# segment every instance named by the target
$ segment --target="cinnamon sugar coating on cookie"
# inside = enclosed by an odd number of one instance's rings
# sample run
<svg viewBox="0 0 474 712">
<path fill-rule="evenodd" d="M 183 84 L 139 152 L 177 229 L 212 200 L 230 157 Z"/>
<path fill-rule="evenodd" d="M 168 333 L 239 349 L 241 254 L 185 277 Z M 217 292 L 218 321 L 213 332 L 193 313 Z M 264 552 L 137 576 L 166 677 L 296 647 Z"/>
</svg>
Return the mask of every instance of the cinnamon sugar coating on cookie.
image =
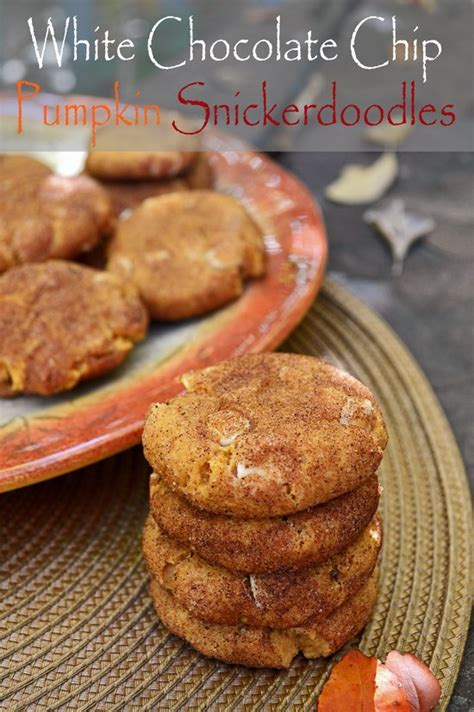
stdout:
<svg viewBox="0 0 474 712">
<path fill-rule="evenodd" d="M 101 184 L 107 192 L 112 202 L 114 214 L 118 217 L 126 211 L 133 210 L 140 206 L 147 199 L 187 189 L 185 181 L 178 178 L 152 181 L 121 181 L 115 180 L 101 181 Z"/>
<path fill-rule="evenodd" d="M 374 607 L 377 593 L 378 571 L 376 569 L 364 585 L 347 601 L 322 621 L 309 622 L 302 626 L 282 629 L 278 628 L 220 625 L 205 623 L 197 619 L 156 581 L 152 580 L 150 590 L 154 606 L 163 624 L 173 633 L 185 639 L 202 654 L 225 662 L 255 667 L 287 668 L 299 650 L 308 658 L 326 657 L 336 651 L 355 636 L 365 625 L 370 617 Z"/>
<path fill-rule="evenodd" d="M 176 177 L 190 168 L 197 156 L 196 152 L 188 152 L 176 150 L 148 152 L 144 151 L 98 151 L 89 152 L 86 162 L 86 169 L 88 173 L 98 178 L 115 180 L 119 179 L 130 180 L 141 180 Z"/>
<path fill-rule="evenodd" d="M 21 393 L 48 395 L 73 388 L 78 382 L 108 372 L 122 362 L 135 342 L 144 337 L 147 326 L 147 314 L 134 288 L 112 275 L 77 264 L 58 260 L 50 260 L 41 264 L 32 264 L 15 267 L 0 277 L 0 395 L 5 396 Z"/>
<path fill-rule="evenodd" d="M 372 393 L 356 379 L 331 365 L 309 356 L 275 353 L 246 356 L 183 375 L 182 381 L 187 392 L 164 404 L 157 404 L 150 409 L 143 435 L 144 453 L 155 471 L 171 489 L 185 497 L 196 506 L 209 511 L 244 518 L 274 517 L 297 512 L 337 497 L 358 487 L 374 474 L 382 458 L 387 436 L 381 412 Z M 229 423 L 235 421 L 235 433 Z"/>
<path fill-rule="evenodd" d="M 178 542 L 194 551 L 210 563 L 245 574 L 277 572 L 281 570 L 293 570 L 316 565 L 336 555 L 352 543 L 369 524 L 377 509 L 379 498 L 379 485 L 376 477 L 371 477 L 357 489 L 330 501 L 301 512 L 285 516 L 254 519 L 238 519 L 231 516 L 209 513 L 192 505 L 185 499 L 172 492 L 154 473 L 150 481 L 150 503 L 151 513 L 163 531 Z"/>
<path fill-rule="evenodd" d="M 166 536 L 150 516 L 146 523 L 143 538 L 143 551 L 149 572 L 178 602 L 184 606 L 198 619 L 215 624 L 264 626 L 284 628 L 303 624 L 309 620 L 321 620 L 342 604 L 363 585 L 375 567 L 381 544 L 381 524 L 375 519 L 364 532 L 341 553 L 319 565 L 294 572 L 279 572 L 272 574 L 257 574 L 245 575 L 209 564 L 197 554 Z"/>
<path fill-rule="evenodd" d="M 179 177 L 143 180 L 101 179 L 101 184 L 106 190 L 111 198 L 114 214 L 118 217 L 126 211 L 135 209 L 149 198 L 156 197 L 178 191 L 210 189 L 214 181 L 212 169 L 206 153 L 199 153 L 187 171 Z"/>
<path fill-rule="evenodd" d="M 111 202 L 105 190 L 94 180 L 85 176 L 67 178 L 53 175 L 48 167 L 36 160 L 25 156 L 3 155 L 0 159 L 0 273 L 17 264 L 43 261 L 49 258 L 72 258 L 93 248 L 112 228 L 114 223 Z"/>
<path fill-rule="evenodd" d="M 134 211 L 128 219 L 121 221 L 109 248 L 108 270 L 132 281 L 137 288 L 152 317 L 162 320 L 178 320 L 206 313 L 232 301 L 242 293 L 245 278 L 262 275 L 264 268 L 264 252 L 261 232 L 240 203 L 231 197 L 211 191 L 184 191 L 149 199 Z"/>
<path fill-rule="evenodd" d="M 214 186 L 215 178 L 214 173 L 210 159 L 206 152 L 200 152 L 191 166 L 188 170 L 182 177 L 189 189 L 196 190 L 210 189 Z"/>
</svg>

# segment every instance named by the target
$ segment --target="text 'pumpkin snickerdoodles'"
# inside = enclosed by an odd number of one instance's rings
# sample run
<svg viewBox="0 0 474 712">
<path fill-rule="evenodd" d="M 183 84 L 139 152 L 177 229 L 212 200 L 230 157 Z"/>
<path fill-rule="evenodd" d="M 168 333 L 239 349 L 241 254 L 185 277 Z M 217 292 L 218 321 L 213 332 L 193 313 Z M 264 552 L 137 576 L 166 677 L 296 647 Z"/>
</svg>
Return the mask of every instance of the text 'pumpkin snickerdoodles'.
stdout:
<svg viewBox="0 0 474 712">
<path fill-rule="evenodd" d="M 206 511 L 246 518 L 265 518 L 291 514 L 335 498 L 358 487 L 373 475 L 381 461 L 387 438 L 382 415 L 373 395 L 359 381 L 329 364 L 310 357 L 279 353 L 247 356 L 187 374 L 182 379 L 186 392 L 165 404 L 156 404 L 149 412 L 143 437 L 145 455 L 155 471 L 171 489 Z"/>
<path fill-rule="evenodd" d="M 126 219 L 121 221 L 108 249 L 108 270 L 132 282 L 138 290 L 152 317 L 161 320 L 178 320 L 207 313 L 239 297 L 242 292 L 245 279 L 262 275 L 264 268 L 264 250 L 261 232 L 242 205 L 232 197 L 212 191 L 198 190 L 177 192 L 146 200 Z"/>
<path fill-rule="evenodd" d="M 111 201 L 106 191 L 94 180 L 86 176 L 72 177 L 55 176 L 47 166 L 32 158 L 16 155 L 1 155 L 0 160 L 0 273 L 17 264 L 43 261 L 49 258 L 72 258 L 93 248 L 113 227 L 114 221 Z"/>
<path fill-rule="evenodd" d="M 47 395 L 70 389 L 80 381 L 106 373 L 122 362 L 134 344 L 145 335 L 148 320 L 146 312 L 133 286 L 125 283 L 116 276 L 73 263 L 59 260 L 50 260 L 40 264 L 30 264 L 14 267 L 0 277 L 0 395 L 5 396 L 23 393 Z"/>
</svg>

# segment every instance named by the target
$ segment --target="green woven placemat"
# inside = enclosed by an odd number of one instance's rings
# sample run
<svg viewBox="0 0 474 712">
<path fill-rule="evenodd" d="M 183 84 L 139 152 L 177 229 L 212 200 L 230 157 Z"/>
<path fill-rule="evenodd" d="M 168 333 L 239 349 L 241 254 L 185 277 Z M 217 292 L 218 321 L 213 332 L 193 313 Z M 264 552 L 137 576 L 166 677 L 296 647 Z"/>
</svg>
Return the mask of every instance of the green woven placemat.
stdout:
<svg viewBox="0 0 474 712">
<path fill-rule="evenodd" d="M 138 448 L 75 473 L 22 490 L 0 495 L 0 566 L 0 708 L 7 710 L 235 710 L 313 710 L 329 664 L 297 658 L 288 672 L 258 671 L 220 664 L 200 656 L 179 639 L 169 635 L 157 621 L 147 594 L 147 581 L 140 554 L 140 533 L 147 511 L 147 467 Z M 382 509 L 385 527 L 380 593 L 375 613 L 360 642 L 364 651 L 381 656 L 394 648 L 415 653 L 431 667 L 444 687 L 440 709 L 445 709 L 460 665 L 470 609 L 470 499 L 461 458 L 447 422 L 424 376 L 394 334 L 381 320 L 340 287 L 327 283 L 316 303 L 283 349 L 321 356 L 349 370 L 373 390 L 381 402 L 391 438 L 380 474 L 383 484 Z"/>
</svg>

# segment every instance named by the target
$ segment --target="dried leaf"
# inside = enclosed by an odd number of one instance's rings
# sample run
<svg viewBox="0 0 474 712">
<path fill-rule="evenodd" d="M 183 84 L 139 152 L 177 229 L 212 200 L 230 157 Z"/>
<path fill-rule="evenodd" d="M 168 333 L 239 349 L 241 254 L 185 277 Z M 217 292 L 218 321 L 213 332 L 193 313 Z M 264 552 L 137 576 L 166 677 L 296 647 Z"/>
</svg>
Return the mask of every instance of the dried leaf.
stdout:
<svg viewBox="0 0 474 712">
<path fill-rule="evenodd" d="M 347 204 L 356 204 L 371 203 L 381 198 L 392 184 L 398 175 L 398 160 L 394 153 L 386 153 L 369 166 L 349 164 L 342 171 L 340 177 L 326 188 L 325 193 L 326 197 L 335 202 Z"/>
<path fill-rule="evenodd" d="M 390 671 L 386 666 L 379 662 L 377 665 L 376 678 L 376 688 L 374 696 L 374 706 L 375 712 L 414 712 L 411 707 L 406 694 L 397 675 Z"/>
<path fill-rule="evenodd" d="M 429 668 L 425 664 L 412 654 L 402 654 L 397 651 L 393 651 L 388 654 L 385 664 L 385 667 L 397 676 L 405 692 L 410 705 L 411 712 L 429 712 L 434 709 L 440 698 L 441 694 L 440 684 Z"/>
<path fill-rule="evenodd" d="M 405 258 L 410 248 L 416 241 L 430 233 L 435 227 L 434 221 L 430 218 L 407 212 L 404 201 L 398 199 L 382 204 L 379 208 L 366 211 L 363 216 L 365 221 L 376 228 L 389 244 L 393 256 L 392 274 L 399 276 L 402 272 Z"/>
<path fill-rule="evenodd" d="M 441 690 L 439 683 L 429 668 L 412 654 L 403 654 L 393 651 L 387 656 L 385 665 L 373 657 L 367 657 L 357 650 L 350 650 L 334 667 L 321 693 L 317 707 L 317 712 L 432 712 L 440 698 Z"/>
<path fill-rule="evenodd" d="M 374 702 L 375 688 L 375 679 L 377 664 L 376 658 L 366 656 L 358 650 L 350 650 L 333 668 L 330 676 L 323 689 L 318 702 L 318 712 L 375 712 Z"/>
</svg>

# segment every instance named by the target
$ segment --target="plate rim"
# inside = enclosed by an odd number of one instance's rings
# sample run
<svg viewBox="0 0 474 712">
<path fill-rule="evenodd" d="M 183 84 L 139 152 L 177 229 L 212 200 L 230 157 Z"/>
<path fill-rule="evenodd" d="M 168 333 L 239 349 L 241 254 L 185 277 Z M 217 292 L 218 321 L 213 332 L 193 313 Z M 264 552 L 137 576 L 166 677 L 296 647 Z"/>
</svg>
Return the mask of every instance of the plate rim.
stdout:
<svg viewBox="0 0 474 712">
<path fill-rule="evenodd" d="M 289 230 L 287 234 L 288 246 L 284 246 L 281 255 L 287 262 L 290 255 L 308 260 L 305 269 L 309 266 L 310 273 L 302 287 L 294 287 L 285 294 L 283 284 L 279 287 L 275 281 L 276 273 L 272 275 L 273 282 L 266 283 L 270 276 L 249 282 L 242 296 L 234 303 L 234 309 L 224 328 L 220 328 L 210 337 L 198 337 L 189 351 L 186 345 L 178 359 L 180 374 L 188 369 L 212 364 L 220 360 L 245 353 L 269 351 L 279 346 L 303 318 L 319 291 L 326 268 L 328 247 L 326 230 L 321 210 L 315 198 L 298 178 L 263 153 L 239 147 L 238 153 L 241 158 L 238 171 L 249 170 L 250 165 L 258 166 L 259 171 L 276 173 L 285 187 L 283 193 L 292 195 L 293 206 L 304 210 L 308 223 L 302 239 Z M 6 431 L 0 442 L 9 447 L 0 464 L 0 492 L 26 486 L 61 475 L 118 453 L 139 442 L 143 425 L 143 416 L 107 435 L 98 427 L 93 437 L 80 442 L 76 439 L 68 444 L 64 443 L 53 451 L 46 451 L 46 445 L 41 448 L 42 454 L 28 460 L 20 459 L 18 448 L 26 429 L 30 443 L 36 447 L 37 442 L 53 429 L 58 419 L 52 415 L 50 420 L 39 423 L 34 414 L 17 425 L 4 424 Z M 223 354 L 221 347 L 211 360 L 198 355 L 215 341 L 215 335 L 221 337 L 230 335 L 241 317 L 249 312 L 248 308 L 271 295 L 277 298 L 271 309 L 282 308 L 290 295 L 296 295 L 294 303 L 288 307 L 283 318 L 273 322 L 265 333 L 257 333 L 262 321 L 253 320 L 253 341 L 243 345 L 234 344 Z M 175 368 L 176 361 L 172 355 L 160 364 L 155 372 L 142 377 L 136 376 L 135 386 L 126 383 L 120 389 L 105 394 L 101 400 L 103 413 L 121 393 L 136 394 L 146 386 L 167 379 L 169 387 L 163 390 L 162 397 L 149 400 L 148 404 L 171 397 L 180 391 Z M 229 151 L 223 150 L 222 136 L 219 136 L 219 151 L 210 151 L 213 161 L 226 160 L 230 162 L 230 175 L 235 168 L 231 163 L 237 147 L 231 143 Z M 79 409 L 81 413 L 93 412 L 94 404 Z M 67 417 L 72 427 L 75 422 L 73 414 Z M 257 208 L 261 203 L 257 200 L 255 204 Z"/>
</svg>

